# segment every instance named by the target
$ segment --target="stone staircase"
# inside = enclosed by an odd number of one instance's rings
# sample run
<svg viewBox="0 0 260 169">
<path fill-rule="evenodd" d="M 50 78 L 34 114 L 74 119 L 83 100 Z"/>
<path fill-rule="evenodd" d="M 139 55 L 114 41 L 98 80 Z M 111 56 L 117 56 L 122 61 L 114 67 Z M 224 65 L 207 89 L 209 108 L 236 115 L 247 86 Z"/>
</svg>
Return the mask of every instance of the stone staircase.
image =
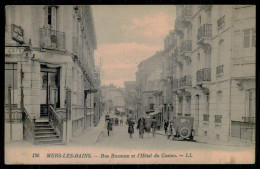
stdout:
<svg viewBox="0 0 260 169">
<path fill-rule="evenodd" d="M 39 145 L 40 144 L 63 144 L 62 142 L 62 138 L 60 136 L 50 124 L 48 120 L 49 119 L 43 120 L 36 120 L 35 123 L 34 131 L 35 135 L 35 144 Z"/>
</svg>

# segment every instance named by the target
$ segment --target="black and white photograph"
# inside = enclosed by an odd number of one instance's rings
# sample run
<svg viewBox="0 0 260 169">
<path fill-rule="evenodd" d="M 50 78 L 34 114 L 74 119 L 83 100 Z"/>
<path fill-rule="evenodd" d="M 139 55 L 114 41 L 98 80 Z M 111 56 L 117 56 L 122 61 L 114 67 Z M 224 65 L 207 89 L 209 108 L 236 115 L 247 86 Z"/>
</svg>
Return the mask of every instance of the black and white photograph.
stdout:
<svg viewBox="0 0 260 169">
<path fill-rule="evenodd" d="M 4 88 L 5 92 L 4 103 L 4 151 L 5 164 L 251 164 L 255 164 L 256 118 L 256 5 L 175 5 L 6 5 L 5 9 Z"/>
</svg>

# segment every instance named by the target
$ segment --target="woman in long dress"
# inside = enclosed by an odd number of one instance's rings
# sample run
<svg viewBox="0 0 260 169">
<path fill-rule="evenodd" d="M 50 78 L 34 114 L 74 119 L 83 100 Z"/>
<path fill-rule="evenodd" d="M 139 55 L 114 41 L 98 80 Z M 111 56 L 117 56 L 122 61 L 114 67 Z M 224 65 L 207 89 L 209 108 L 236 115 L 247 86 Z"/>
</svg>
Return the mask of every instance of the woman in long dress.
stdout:
<svg viewBox="0 0 260 169">
<path fill-rule="evenodd" d="M 132 137 L 133 132 L 134 134 L 134 124 L 135 124 L 131 118 L 128 123 L 128 132 L 130 136 L 131 139 Z"/>
</svg>

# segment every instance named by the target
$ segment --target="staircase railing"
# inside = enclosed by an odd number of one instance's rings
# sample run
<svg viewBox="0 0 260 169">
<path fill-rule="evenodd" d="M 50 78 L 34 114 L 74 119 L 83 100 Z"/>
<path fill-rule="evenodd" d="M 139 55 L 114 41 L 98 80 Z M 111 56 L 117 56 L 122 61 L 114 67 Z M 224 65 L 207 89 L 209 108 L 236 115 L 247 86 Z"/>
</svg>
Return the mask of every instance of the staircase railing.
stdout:
<svg viewBox="0 0 260 169">
<path fill-rule="evenodd" d="M 62 140 L 62 142 L 64 141 L 63 137 L 63 133 L 64 131 L 63 124 L 64 120 L 60 117 L 51 105 L 50 104 L 50 108 L 49 119 L 50 123 L 54 128 L 56 131 L 60 136 Z"/>
<path fill-rule="evenodd" d="M 26 110 L 27 109 L 23 109 L 22 116 L 25 132 L 24 136 L 27 141 L 28 137 L 28 133 L 30 135 L 29 138 L 30 136 L 29 140 L 30 138 L 32 142 L 35 143 L 35 119 L 32 119 L 30 115 Z"/>
</svg>

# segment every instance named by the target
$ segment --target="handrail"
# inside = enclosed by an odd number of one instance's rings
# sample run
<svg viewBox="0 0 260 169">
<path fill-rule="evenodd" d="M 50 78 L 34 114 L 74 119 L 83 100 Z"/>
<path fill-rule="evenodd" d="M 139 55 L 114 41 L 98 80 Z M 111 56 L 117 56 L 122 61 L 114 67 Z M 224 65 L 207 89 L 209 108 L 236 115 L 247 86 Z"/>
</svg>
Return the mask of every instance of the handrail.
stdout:
<svg viewBox="0 0 260 169">
<path fill-rule="evenodd" d="M 57 120 L 62 121 L 62 118 L 60 117 L 59 116 L 51 105 L 50 104 L 50 108 L 56 119 L 59 119 Z"/>
<path fill-rule="evenodd" d="M 49 119 L 51 124 L 58 133 L 59 133 L 63 143 L 64 140 L 63 139 L 63 122 L 64 122 L 63 120 L 57 113 L 51 105 L 48 106 L 50 106 L 50 110 L 51 110 L 49 115 Z"/>
<path fill-rule="evenodd" d="M 34 119 L 32 119 L 30 115 L 26 110 L 24 107 L 23 112 L 23 122 L 26 129 L 26 131 L 28 131 L 31 135 L 33 142 L 34 144 L 35 142 L 35 130 Z"/>
</svg>

